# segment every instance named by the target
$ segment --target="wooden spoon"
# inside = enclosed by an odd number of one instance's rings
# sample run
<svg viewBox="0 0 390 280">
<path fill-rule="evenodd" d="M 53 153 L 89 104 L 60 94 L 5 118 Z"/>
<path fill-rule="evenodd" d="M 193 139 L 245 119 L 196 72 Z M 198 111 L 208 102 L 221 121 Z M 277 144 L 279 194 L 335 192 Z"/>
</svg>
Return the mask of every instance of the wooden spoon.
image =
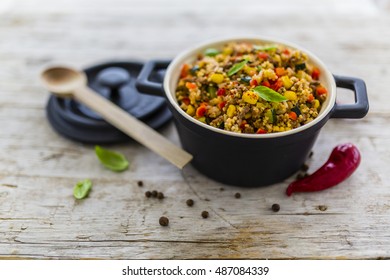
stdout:
<svg viewBox="0 0 390 280">
<path fill-rule="evenodd" d="M 87 79 L 84 73 L 69 67 L 61 66 L 49 67 L 41 73 L 41 79 L 44 86 L 51 92 L 57 96 L 63 98 L 73 98 L 82 103 L 101 115 L 105 120 L 129 136 L 148 148 L 161 156 L 176 166 L 181 169 L 193 159 L 192 155 L 173 144 L 154 130 L 129 114 L 91 89 L 87 87 Z"/>
</svg>

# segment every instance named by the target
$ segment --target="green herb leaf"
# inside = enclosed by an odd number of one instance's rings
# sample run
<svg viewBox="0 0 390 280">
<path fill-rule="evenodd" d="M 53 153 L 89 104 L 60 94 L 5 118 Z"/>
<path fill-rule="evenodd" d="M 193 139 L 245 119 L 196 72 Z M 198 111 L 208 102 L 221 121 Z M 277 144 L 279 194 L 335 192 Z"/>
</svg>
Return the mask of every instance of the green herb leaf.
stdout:
<svg viewBox="0 0 390 280">
<path fill-rule="evenodd" d="M 239 63 L 234 64 L 230 70 L 228 72 L 228 76 L 230 76 L 238 72 L 239 71 L 247 64 L 248 60 L 246 59 L 244 60 Z"/>
<path fill-rule="evenodd" d="M 263 86 L 257 86 L 252 90 L 258 94 L 258 96 L 267 101 L 274 102 L 280 102 L 288 100 L 284 96 L 273 90 L 267 87 Z"/>
<path fill-rule="evenodd" d="M 85 179 L 85 180 L 80 181 L 75 185 L 73 190 L 73 194 L 76 199 L 82 199 L 88 196 L 89 193 L 92 187 L 92 183 L 89 179 Z"/>
<path fill-rule="evenodd" d="M 220 51 L 214 48 L 208 48 L 210 49 L 206 49 L 204 53 L 205 56 L 209 56 L 211 57 L 215 56 L 220 53 Z"/>
<path fill-rule="evenodd" d="M 95 146 L 95 152 L 97 156 L 100 161 L 105 167 L 109 169 L 117 172 L 122 171 L 127 169 L 129 165 L 129 163 L 125 157 L 125 156 L 117 152 L 112 151 L 104 149 L 103 148 L 99 146 Z"/>
</svg>

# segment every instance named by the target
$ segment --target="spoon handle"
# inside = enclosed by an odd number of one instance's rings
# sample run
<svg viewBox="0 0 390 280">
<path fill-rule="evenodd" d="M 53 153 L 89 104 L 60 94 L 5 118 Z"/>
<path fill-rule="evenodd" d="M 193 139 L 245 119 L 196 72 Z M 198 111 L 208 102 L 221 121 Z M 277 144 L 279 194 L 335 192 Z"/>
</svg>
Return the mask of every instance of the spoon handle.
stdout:
<svg viewBox="0 0 390 280">
<path fill-rule="evenodd" d="M 79 87 L 74 92 L 74 98 L 89 107 L 93 110 L 98 113 L 108 122 L 138 142 L 161 156 L 176 166 L 181 169 L 192 160 L 193 156 L 169 141 L 147 125 L 135 118 L 111 102 L 101 96 L 88 87 Z"/>
</svg>

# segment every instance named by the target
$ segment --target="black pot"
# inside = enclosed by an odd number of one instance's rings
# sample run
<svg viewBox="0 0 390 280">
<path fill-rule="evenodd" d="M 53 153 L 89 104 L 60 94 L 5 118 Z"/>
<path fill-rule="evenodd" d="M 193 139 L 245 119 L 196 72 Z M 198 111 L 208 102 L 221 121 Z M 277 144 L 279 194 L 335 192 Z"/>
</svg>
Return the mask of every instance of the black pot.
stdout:
<svg viewBox="0 0 390 280">
<path fill-rule="evenodd" d="M 184 52 L 172 61 L 150 61 L 145 64 L 137 80 L 136 86 L 140 92 L 163 96 L 167 98 L 170 109 L 173 114 L 175 122 L 183 148 L 194 156 L 191 164 L 202 173 L 215 180 L 226 184 L 251 187 L 269 185 L 283 180 L 298 171 L 307 158 L 323 125 L 331 118 L 363 118 L 368 112 L 368 101 L 365 83 L 361 79 L 348 77 L 333 76 L 319 59 L 308 51 L 289 43 L 261 38 L 235 38 L 233 39 L 215 41 L 206 43 Z M 276 43 L 302 50 L 309 56 L 310 60 L 321 72 L 321 81 L 328 90 L 328 96 L 318 117 L 308 124 L 289 131 L 266 134 L 240 134 L 215 128 L 196 120 L 185 113 L 178 105 L 175 98 L 175 91 L 181 67 L 185 62 L 191 62 L 197 54 L 208 48 L 216 48 L 230 41 L 242 41 Z M 355 103 L 346 105 L 336 104 L 336 86 L 353 90 L 355 94 Z M 167 68 L 163 84 L 155 82 L 151 78 L 155 73 Z"/>
</svg>

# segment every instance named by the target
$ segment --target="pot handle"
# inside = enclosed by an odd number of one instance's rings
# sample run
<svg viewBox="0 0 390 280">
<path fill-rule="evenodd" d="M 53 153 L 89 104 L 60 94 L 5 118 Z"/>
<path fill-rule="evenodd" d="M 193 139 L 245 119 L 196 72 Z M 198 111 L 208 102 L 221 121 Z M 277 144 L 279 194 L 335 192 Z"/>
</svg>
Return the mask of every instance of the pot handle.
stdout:
<svg viewBox="0 0 390 280">
<path fill-rule="evenodd" d="M 138 90 L 142 93 L 153 95 L 162 96 L 164 95 L 163 84 L 160 82 L 158 82 L 165 73 L 162 72 L 167 68 L 171 61 L 169 60 L 151 60 L 146 62 L 143 67 L 137 78 L 135 86 Z"/>
<path fill-rule="evenodd" d="M 341 76 L 334 75 L 335 82 L 337 87 L 349 89 L 354 92 L 355 99 L 355 103 L 351 104 L 335 104 L 331 118 L 363 118 L 367 113 L 369 109 L 369 105 L 366 86 L 364 81 L 358 78 Z"/>
</svg>

